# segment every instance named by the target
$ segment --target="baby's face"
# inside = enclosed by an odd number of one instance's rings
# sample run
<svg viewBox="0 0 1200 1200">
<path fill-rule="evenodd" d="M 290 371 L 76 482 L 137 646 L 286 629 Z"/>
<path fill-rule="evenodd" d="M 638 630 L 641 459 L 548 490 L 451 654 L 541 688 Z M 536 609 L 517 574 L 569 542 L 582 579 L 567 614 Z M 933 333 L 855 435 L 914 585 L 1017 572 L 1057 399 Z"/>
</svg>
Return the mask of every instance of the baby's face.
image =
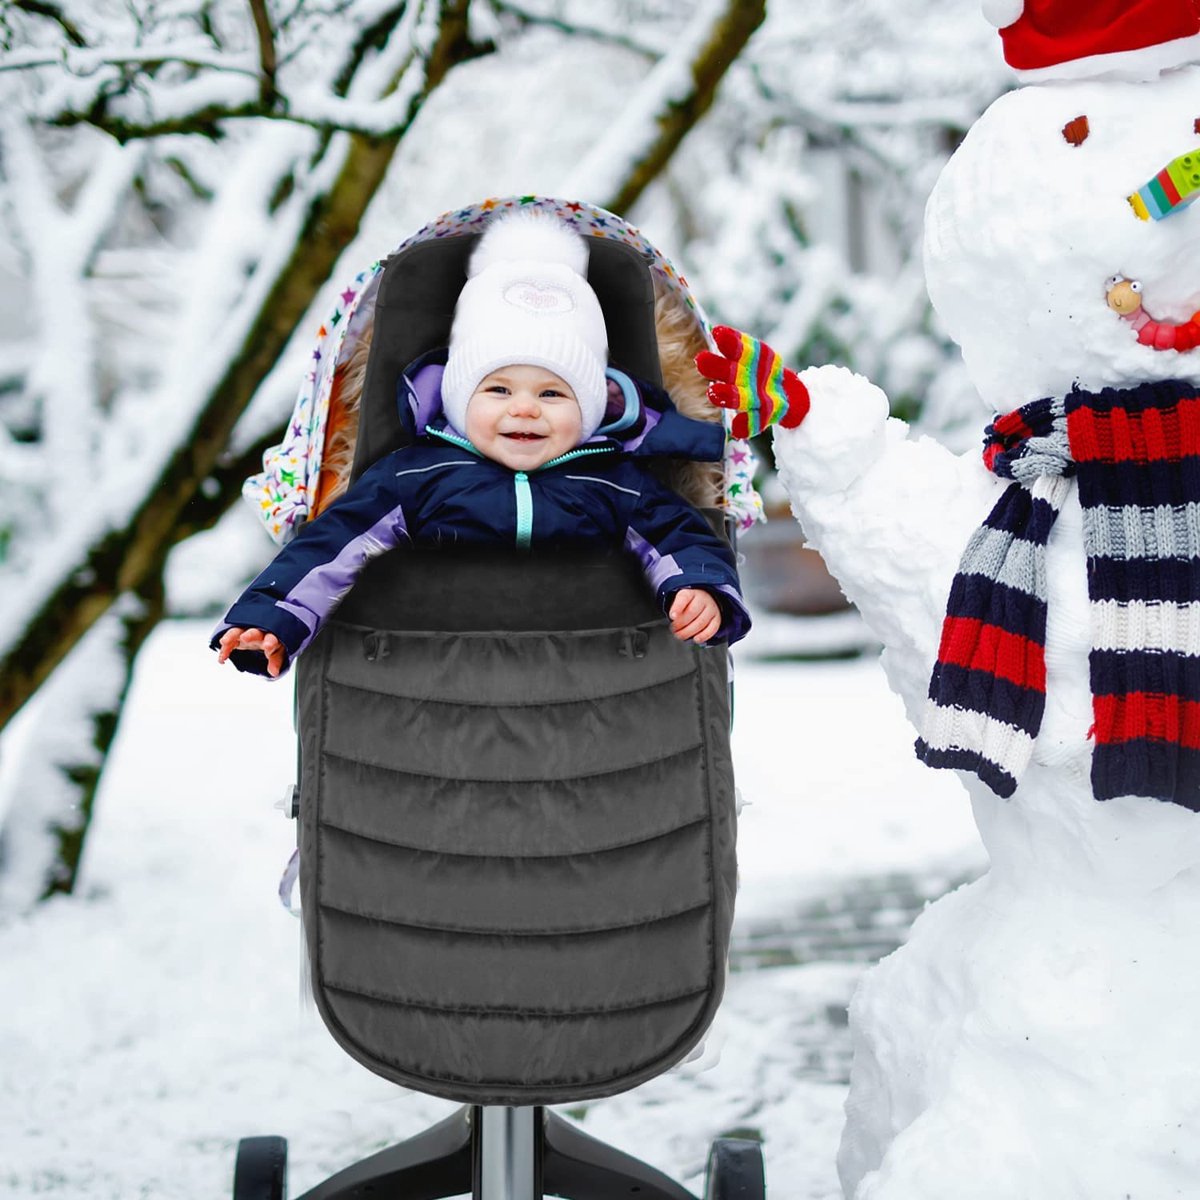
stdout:
<svg viewBox="0 0 1200 1200">
<path fill-rule="evenodd" d="M 512 365 L 495 370 L 481 381 L 469 399 L 466 417 L 466 435 L 479 451 L 513 470 L 533 470 L 576 446 L 582 434 L 581 412 L 573 391 L 565 381 L 549 370 L 531 365 Z"/>
</svg>

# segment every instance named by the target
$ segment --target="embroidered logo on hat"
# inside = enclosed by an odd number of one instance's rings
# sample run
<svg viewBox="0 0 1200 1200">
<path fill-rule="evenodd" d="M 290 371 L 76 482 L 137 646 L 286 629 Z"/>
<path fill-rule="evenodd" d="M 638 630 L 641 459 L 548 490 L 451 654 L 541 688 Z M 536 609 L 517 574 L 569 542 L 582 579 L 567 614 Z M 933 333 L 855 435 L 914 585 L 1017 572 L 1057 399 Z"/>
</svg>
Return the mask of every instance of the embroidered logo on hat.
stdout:
<svg viewBox="0 0 1200 1200">
<path fill-rule="evenodd" d="M 553 285 L 525 280 L 520 280 L 509 285 L 503 292 L 504 301 L 513 306 L 535 314 L 554 314 L 572 312 L 576 306 L 571 294 L 564 288 Z"/>
</svg>

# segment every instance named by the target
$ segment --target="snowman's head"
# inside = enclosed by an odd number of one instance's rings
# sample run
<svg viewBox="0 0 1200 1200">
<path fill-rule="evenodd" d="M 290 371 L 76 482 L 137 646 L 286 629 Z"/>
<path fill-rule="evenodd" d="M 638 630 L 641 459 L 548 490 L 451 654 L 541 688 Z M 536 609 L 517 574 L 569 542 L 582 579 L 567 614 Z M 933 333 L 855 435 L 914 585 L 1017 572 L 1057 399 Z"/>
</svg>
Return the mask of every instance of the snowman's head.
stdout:
<svg viewBox="0 0 1200 1200">
<path fill-rule="evenodd" d="M 1200 174 L 1200 67 L 1186 67 L 1153 81 L 1064 83 L 1024 88 L 1003 96 L 979 119 L 939 178 L 927 207 L 925 249 L 927 281 L 933 304 L 961 350 L 972 378 L 985 401 L 1001 413 L 1043 396 L 1171 378 L 1200 379 L 1200 204 L 1177 203 L 1159 220 L 1129 200 L 1171 164 L 1190 153 Z"/>
</svg>

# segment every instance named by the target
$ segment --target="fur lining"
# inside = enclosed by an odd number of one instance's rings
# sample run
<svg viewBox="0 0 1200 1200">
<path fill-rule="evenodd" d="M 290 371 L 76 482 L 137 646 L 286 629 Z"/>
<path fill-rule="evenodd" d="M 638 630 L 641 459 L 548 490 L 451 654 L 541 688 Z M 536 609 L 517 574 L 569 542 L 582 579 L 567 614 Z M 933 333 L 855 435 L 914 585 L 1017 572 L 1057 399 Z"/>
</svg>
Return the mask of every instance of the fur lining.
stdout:
<svg viewBox="0 0 1200 1200">
<path fill-rule="evenodd" d="M 708 348 L 702 325 L 696 315 L 655 276 L 655 321 L 661 371 L 666 391 L 681 414 L 692 419 L 708 422 L 720 422 L 722 413 L 707 400 L 707 380 L 699 373 L 694 361 L 696 354 Z M 713 508 L 721 506 L 724 488 L 723 464 L 681 461 L 663 465 L 660 477 L 689 503 L 698 508 Z"/>
<path fill-rule="evenodd" d="M 373 336 L 374 323 L 373 319 L 364 327 L 349 356 L 337 366 L 330 397 L 323 454 L 315 494 L 312 500 L 311 514 L 314 518 L 346 490 L 353 462 L 357 438 L 359 404 L 364 386 L 368 359 Z"/>
<path fill-rule="evenodd" d="M 1143 48 L 1092 55 L 1040 68 L 1014 69 L 1021 84 L 1041 84 L 1049 82 L 1110 79 L 1138 82 L 1156 80 L 1163 72 L 1196 62 L 1200 57 L 1200 33 Z"/>
</svg>

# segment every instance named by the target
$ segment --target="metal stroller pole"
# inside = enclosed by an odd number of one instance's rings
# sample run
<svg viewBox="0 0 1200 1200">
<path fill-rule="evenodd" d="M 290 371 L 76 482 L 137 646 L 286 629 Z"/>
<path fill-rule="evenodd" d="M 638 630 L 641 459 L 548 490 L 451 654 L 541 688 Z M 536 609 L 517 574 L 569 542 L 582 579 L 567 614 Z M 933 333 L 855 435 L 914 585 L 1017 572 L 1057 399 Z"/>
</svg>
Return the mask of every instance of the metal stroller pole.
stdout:
<svg viewBox="0 0 1200 1200">
<path fill-rule="evenodd" d="M 476 1107 L 475 1112 L 479 1119 L 478 1140 L 478 1165 L 473 1200 L 542 1200 L 541 1182 L 539 1176 L 542 1109 L 533 1107 L 488 1106 Z"/>
</svg>

